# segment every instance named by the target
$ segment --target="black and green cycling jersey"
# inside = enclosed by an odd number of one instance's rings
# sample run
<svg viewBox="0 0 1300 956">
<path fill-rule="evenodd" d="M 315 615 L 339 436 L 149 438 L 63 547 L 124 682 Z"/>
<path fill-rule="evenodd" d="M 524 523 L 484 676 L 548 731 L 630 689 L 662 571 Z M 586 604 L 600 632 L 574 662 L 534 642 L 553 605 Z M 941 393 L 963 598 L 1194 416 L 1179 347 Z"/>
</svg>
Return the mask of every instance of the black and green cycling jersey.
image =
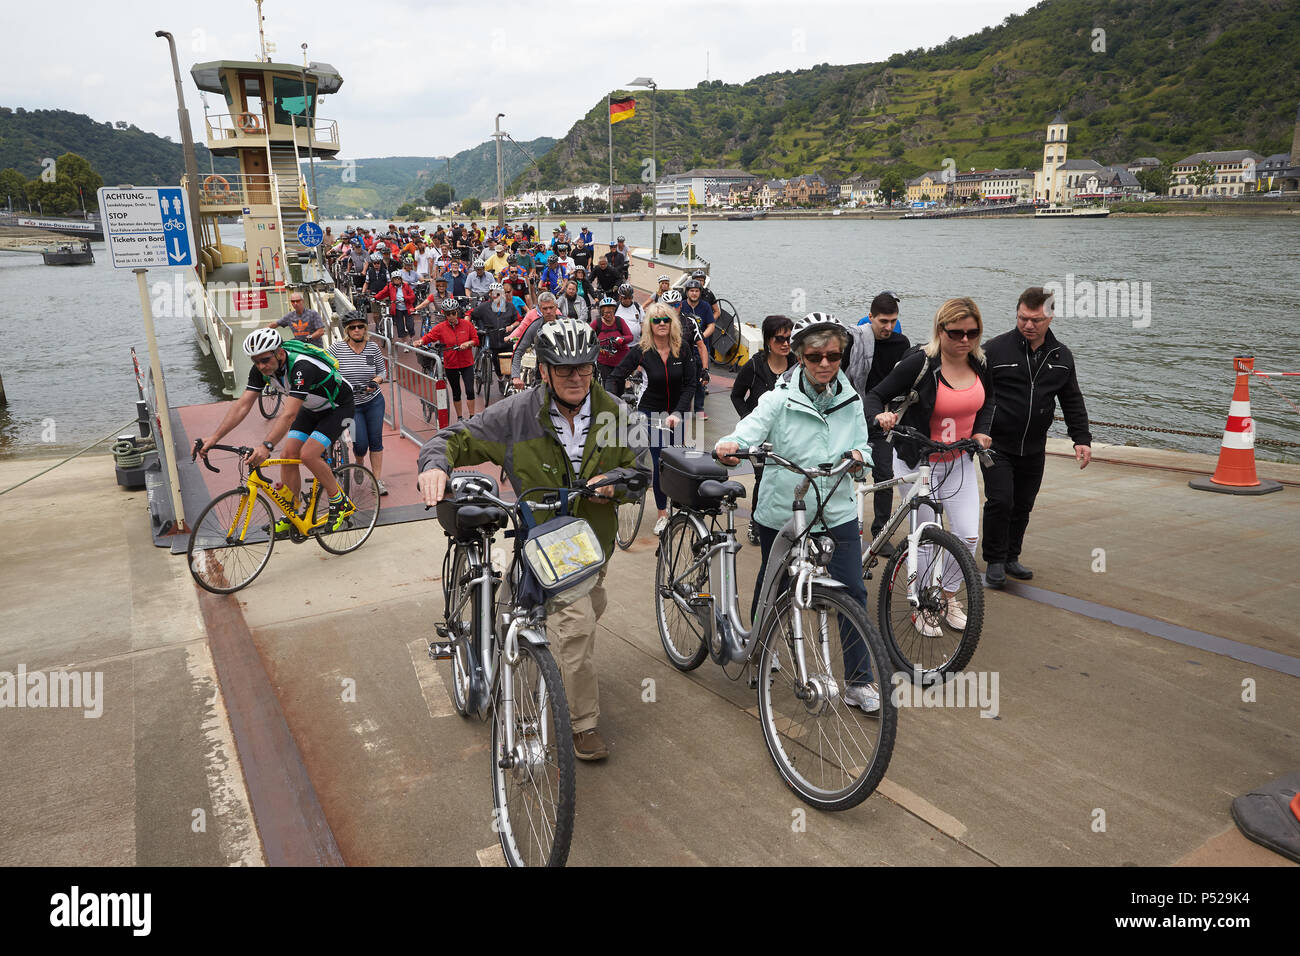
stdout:
<svg viewBox="0 0 1300 956">
<path fill-rule="evenodd" d="M 275 391 L 303 400 L 303 409 L 314 412 L 335 408 L 346 401 L 341 396 L 341 390 L 346 389 L 350 396 L 352 389 L 339 371 L 332 356 L 320 349 L 290 348 L 300 343 L 285 343 L 286 361 L 273 375 L 265 375 L 255 366 L 251 368 L 246 388 L 260 392 L 268 385 Z"/>
</svg>

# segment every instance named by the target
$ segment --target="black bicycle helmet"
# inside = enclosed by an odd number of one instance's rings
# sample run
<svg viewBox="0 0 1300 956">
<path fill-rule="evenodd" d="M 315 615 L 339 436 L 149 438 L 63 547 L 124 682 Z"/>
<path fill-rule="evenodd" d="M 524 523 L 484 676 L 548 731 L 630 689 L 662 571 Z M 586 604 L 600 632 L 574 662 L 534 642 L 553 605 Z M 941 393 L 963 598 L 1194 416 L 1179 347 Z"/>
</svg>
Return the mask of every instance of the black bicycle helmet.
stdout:
<svg viewBox="0 0 1300 956">
<path fill-rule="evenodd" d="M 629 283 L 622 283 L 617 290 L 619 296 L 630 296 L 634 294 L 634 287 Z"/>
<path fill-rule="evenodd" d="M 561 318 L 546 323 L 538 332 L 535 342 L 536 355 L 539 362 L 552 366 L 572 366 L 595 363 L 599 353 L 599 345 L 594 332 L 588 324 L 572 318 Z"/>
</svg>

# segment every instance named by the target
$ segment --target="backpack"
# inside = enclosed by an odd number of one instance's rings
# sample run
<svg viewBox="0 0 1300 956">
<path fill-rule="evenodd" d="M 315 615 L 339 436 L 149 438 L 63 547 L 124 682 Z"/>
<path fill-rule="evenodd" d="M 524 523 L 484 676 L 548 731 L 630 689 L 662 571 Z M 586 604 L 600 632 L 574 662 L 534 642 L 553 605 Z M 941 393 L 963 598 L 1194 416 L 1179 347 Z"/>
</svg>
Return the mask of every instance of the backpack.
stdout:
<svg viewBox="0 0 1300 956">
<path fill-rule="evenodd" d="M 283 341 L 281 346 L 291 356 L 286 364 L 286 380 L 296 357 L 303 356 L 312 358 L 325 364 L 332 370 L 332 388 L 326 396 L 332 404 L 337 404 L 337 399 L 339 388 L 343 381 L 336 357 L 328 351 L 311 343 L 294 339 Z M 263 373 L 268 382 L 272 379 Z"/>
<path fill-rule="evenodd" d="M 917 387 L 928 371 L 930 356 L 922 351 L 925 357 L 921 368 L 910 388 L 906 394 L 897 396 L 890 401 L 886 407 L 901 419 L 906 411 L 919 400 Z M 888 408 L 895 403 L 899 403 L 896 407 Z"/>
</svg>

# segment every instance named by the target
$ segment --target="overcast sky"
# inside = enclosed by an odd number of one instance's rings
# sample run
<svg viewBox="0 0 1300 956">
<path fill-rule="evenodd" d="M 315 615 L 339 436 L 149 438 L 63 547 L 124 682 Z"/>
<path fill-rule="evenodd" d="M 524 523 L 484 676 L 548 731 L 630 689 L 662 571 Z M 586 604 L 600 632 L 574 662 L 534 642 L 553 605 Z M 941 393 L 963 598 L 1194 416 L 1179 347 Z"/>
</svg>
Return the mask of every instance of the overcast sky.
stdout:
<svg viewBox="0 0 1300 956">
<path fill-rule="evenodd" d="M 1034 6 L 1033 0 L 915 0 L 881 3 L 852 0 L 745 0 L 656 0 L 652 2 L 592 2 L 396 3 L 389 0 L 317 0 L 308 4 L 269 0 L 263 6 L 268 41 L 277 44 L 274 61 L 301 64 L 303 41 L 310 59 L 335 65 L 345 80 L 339 93 L 322 100 L 319 116 L 339 120 L 344 157 L 453 154 L 490 138 L 496 113 L 506 113 L 501 125 L 519 141 L 545 135 L 559 138 L 606 93 L 639 76 L 651 76 L 662 89 L 691 88 L 707 77 L 733 83 L 776 71 L 883 60 L 891 54 L 963 36 Z M 146 5 L 78 2 L 51 8 L 46 5 L 5 3 L 6 65 L 0 106 L 72 110 L 102 121 L 125 121 L 177 141 L 176 105 L 167 46 L 153 31 L 169 30 L 176 38 L 186 100 L 198 142 L 204 140 L 203 105 L 188 71 L 196 62 L 257 57 L 256 7 L 252 0 L 184 0 Z M 226 112 L 220 95 L 207 94 L 212 113 Z"/>
</svg>

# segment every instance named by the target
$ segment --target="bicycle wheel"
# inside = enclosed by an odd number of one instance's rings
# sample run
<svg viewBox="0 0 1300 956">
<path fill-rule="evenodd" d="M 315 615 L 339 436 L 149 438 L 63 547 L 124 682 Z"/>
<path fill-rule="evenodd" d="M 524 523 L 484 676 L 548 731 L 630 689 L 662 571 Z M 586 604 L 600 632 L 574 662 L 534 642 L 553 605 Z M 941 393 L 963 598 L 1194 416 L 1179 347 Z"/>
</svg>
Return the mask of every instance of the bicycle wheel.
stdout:
<svg viewBox="0 0 1300 956">
<path fill-rule="evenodd" d="M 265 389 L 259 394 L 258 401 L 259 410 L 264 419 L 270 420 L 279 413 L 282 403 L 283 395 L 278 391 L 269 391 Z"/>
<path fill-rule="evenodd" d="M 558 667 L 548 649 L 520 640 L 518 662 L 511 666 L 502 659 L 502 680 L 509 679 L 513 701 L 513 751 L 506 752 L 506 715 L 500 686 L 495 696 L 490 757 L 493 786 L 494 812 L 493 823 L 509 866 L 562 866 L 567 859 L 572 835 L 575 801 L 575 760 L 569 711 Z"/>
<path fill-rule="evenodd" d="M 482 348 L 474 367 L 474 379 L 476 392 L 481 395 L 486 409 L 490 400 L 491 373 L 487 362 L 488 350 Z"/>
<path fill-rule="evenodd" d="M 642 492 L 635 501 L 630 501 L 619 505 L 617 511 L 618 522 L 616 534 L 616 542 L 619 548 L 628 550 L 637 537 L 644 513 L 646 496 Z"/>
<path fill-rule="evenodd" d="M 758 697 L 759 715 L 768 749 L 784 782 L 805 802 L 822 810 L 844 810 L 860 804 L 875 789 L 887 769 L 895 740 L 897 712 L 890 695 L 888 659 L 880 638 L 871 625 L 864 608 L 835 589 L 813 585 L 811 605 L 805 611 L 794 607 L 791 592 L 783 593 L 765 625 L 758 673 L 767 677 L 759 682 Z M 871 716 L 844 701 L 851 677 L 855 686 L 873 687 L 880 695 L 880 710 Z M 800 614 L 809 687 L 799 689 L 793 650 L 793 617 Z M 856 659 L 852 674 L 845 674 L 846 653 Z"/>
<path fill-rule="evenodd" d="M 269 561 L 274 543 L 274 536 L 270 530 L 275 520 L 270 504 L 260 495 L 249 496 L 247 489 L 234 489 L 215 497 L 199 515 L 188 541 L 187 556 L 191 574 L 199 585 L 212 593 L 227 594 L 239 590 L 253 581 Z"/>
<path fill-rule="evenodd" d="M 352 501 L 356 510 L 337 531 L 328 531 L 323 527 L 315 532 L 314 536 L 322 548 L 331 553 L 341 555 L 354 551 L 366 541 L 376 525 L 380 506 L 380 501 L 377 481 L 371 472 L 363 466 L 354 463 L 332 470 L 342 492 Z M 317 519 L 323 517 L 328 513 L 328 498 L 323 492 L 318 499 L 316 510 Z"/>
<path fill-rule="evenodd" d="M 931 526 L 922 529 L 917 564 L 916 588 L 919 606 L 913 609 L 908 600 L 907 559 L 909 540 L 904 538 L 886 564 L 881 577 L 878 602 L 878 619 L 886 648 L 895 667 L 914 677 L 918 670 L 924 675 L 943 675 L 961 670 L 972 658 L 981 635 L 984 606 L 983 585 L 972 554 L 953 533 Z"/>
<path fill-rule="evenodd" d="M 448 638 L 453 644 L 451 667 L 451 689 L 453 705 L 462 717 L 469 717 L 469 681 L 470 677 L 468 641 L 472 639 L 474 624 L 474 612 L 472 595 L 461 583 L 469 567 L 469 545 L 452 544 L 454 554 L 449 575 L 444 582 L 444 620 L 448 633 Z"/>
<path fill-rule="evenodd" d="M 687 603 L 698 594 L 709 589 L 709 569 L 706 560 L 695 565 L 698 548 L 703 544 L 699 534 L 684 512 L 680 512 L 669 521 L 662 534 L 657 550 L 655 592 L 655 607 L 661 641 L 671 664 L 683 672 L 698 668 L 708 654 L 708 648 L 702 624 L 694 611 L 683 609 L 673 595 Z"/>
</svg>

